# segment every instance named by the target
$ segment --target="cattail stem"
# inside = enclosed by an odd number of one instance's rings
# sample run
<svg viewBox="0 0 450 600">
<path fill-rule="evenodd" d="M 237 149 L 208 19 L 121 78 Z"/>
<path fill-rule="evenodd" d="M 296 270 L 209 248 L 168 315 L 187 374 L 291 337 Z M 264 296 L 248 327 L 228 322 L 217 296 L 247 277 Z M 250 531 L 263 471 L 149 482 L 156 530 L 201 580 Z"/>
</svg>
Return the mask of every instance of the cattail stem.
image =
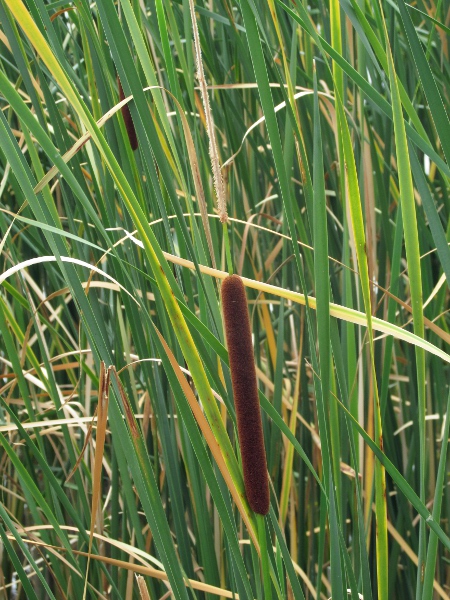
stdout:
<svg viewBox="0 0 450 600">
<path fill-rule="evenodd" d="M 132 150 L 135 151 L 138 147 L 138 141 L 135 129 L 128 103 L 121 108 L 122 114 L 130 143 Z M 117 80 L 119 93 L 119 100 L 121 101 L 125 99 L 125 97 L 119 76 L 117 76 Z"/>
<path fill-rule="evenodd" d="M 232 257 L 231 256 L 230 245 L 228 231 L 228 226 L 227 222 L 222 223 L 223 227 L 224 241 L 227 264 L 229 275 L 233 275 Z"/>
<path fill-rule="evenodd" d="M 241 451 L 245 490 L 248 502 L 252 510 L 259 514 L 264 515 L 268 513 L 270 504 L 269 483 L 257 383 L 250 324 L 245 289 L 241 278 L 235 274 L 224 279 L 221 289 L 225 330 L 228 349 L 240 447 Z"/>
<path fill-rule="evenodd" d="M 256 519 L 258 531 L 258 539 L 260 547 L 261 568 L 264 590 L 264 600 L 272 600 L 272 587 L 270 573 L 270 569 L 268 557 L 267 542 L 267 538 L 265 524 L 265 518 L 261 515 L 257 515 Z"/>
</svg>

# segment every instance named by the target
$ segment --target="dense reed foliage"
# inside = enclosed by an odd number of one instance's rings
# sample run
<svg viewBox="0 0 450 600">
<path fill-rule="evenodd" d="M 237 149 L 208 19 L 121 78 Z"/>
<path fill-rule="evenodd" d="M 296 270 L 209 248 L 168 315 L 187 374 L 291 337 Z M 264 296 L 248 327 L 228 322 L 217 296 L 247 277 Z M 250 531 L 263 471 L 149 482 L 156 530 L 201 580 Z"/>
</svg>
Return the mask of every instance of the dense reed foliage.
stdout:
<svg viewBox="0 0 450 600">
<path fill-rule="evenodd" d="M 449 3 L 444 0 L 310 0 L 252 0 L 201 2 L 170 0 L 0 0 L 0 598 L 25 599 L 251 598 L 426 600 L 450 597 L 450 497 L 447 451 L 449 433 L 450 131 Z M 231 268 L 243 278 L 249 306 L 270 489 L 270 513 L 255 515 L 246 501 L 219 286 Z M 121 105 L 120 80 L 129 113 Z"/>
</svg>

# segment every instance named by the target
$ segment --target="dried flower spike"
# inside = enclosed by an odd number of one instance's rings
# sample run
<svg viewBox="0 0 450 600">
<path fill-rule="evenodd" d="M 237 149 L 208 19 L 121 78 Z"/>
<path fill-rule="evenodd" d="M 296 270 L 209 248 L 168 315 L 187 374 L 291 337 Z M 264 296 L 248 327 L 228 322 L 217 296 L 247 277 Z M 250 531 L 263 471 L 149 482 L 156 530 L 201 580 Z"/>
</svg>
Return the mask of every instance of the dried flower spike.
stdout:
<svg viewBox="0 0 450 600">
<path fill-rule="evenodd" d="M 121 108 L 122 114 L 132 150 L 135 151 L 138 146 L 138 142 L 136 133 L 135 129 L 129 108 L 128 103 Z M 118 86 L 119 92 L 119 100 L 121 101 L 125 99 L 125 97 L 122 86 L 118 75 L 117 77 Z"/>
<path fill-rule="evenodd" d="M 214 122 L 209 100 L 203 65 L 199 34 L 194 4 L 193 0 L 189 0 L 190 11 L 193 29 L 193 36 L 197 68 L 197 78 L 199 83 L 206 123 L 206 127 L 209 140 L 209 153 L 211 162 L 213 178 L 217 199 L 217 210 L 221 223 L 228 223 L 228 217 L 226 203 L 225 188 L 220 164 Z"/>
<path fill-rule="evenodd" d="M 254 512 L 264 515 L 268 513 L 270 504 L 269 485 L 257 383 L 250 325 L 245 289 L 241 278 L 236 275 L 228 276 L 223 282 L 221 290 L 225 330 L 228 350 L 238 429 L 238 434 L 241 452 L 245 489 L 248 502 Z"/>
</svg>

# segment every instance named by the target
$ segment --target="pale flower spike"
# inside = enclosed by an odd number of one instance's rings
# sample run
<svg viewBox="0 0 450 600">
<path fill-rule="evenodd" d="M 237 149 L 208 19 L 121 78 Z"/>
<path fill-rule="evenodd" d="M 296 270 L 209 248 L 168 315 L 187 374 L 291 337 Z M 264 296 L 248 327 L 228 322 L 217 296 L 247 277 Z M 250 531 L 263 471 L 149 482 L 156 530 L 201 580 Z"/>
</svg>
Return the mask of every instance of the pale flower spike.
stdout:
<svg viewBox="0 0 450 600">
<path fill-rule="evenodd" d="M 209 153 L 211 162 L 214 185 L 217 199 L 217 208 L 220 220 L 223 224 L 228 222 L 228 217 L 226 205 L 225 190 L 218 153 L 213 119 L 210 106 L 203 66 L 197 23 L 195 13 L 193 0 L 189 0 L 190 9 L 193 28 L 195 53 L 197 68 L 197 77 L 199 84 L 205 114 L 207 131 L 209 139 Z"/>
</svg>

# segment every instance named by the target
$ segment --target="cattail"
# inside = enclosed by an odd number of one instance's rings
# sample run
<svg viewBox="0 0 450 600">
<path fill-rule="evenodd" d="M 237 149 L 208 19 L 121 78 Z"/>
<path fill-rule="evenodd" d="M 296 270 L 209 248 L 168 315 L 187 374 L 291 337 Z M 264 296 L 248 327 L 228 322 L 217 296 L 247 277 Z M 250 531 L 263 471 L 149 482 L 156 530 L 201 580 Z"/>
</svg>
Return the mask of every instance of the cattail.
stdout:
<svg viewBox="0 0 450 600">
<path fill-rule="evenodd" d="M 128 103 L 121 108 L 122 114 L 132 150 L 135 151 L 138 146 L 138 142 L 136 133 L 135 129 L 129 108 Z M 122 86 L 118 75 L 117 77 L 118 86 L 119 92 L 119 100 L 121 101 L 125 99 L 125 97 Z"/>
<path fill-rule="evenodd" d="M 264 515 L 268 513 L 270 501 L 268 476 L 255 366 L 250 325 L 245 289 L 241 278 L 236 275 L 228 276 L 223 282 L 221 290 L 223 307 L 224 321 L 237 420 L 238 434 L 241 451 L 245 489 L 248 502 L 254 512 Z"/>
</svg>

